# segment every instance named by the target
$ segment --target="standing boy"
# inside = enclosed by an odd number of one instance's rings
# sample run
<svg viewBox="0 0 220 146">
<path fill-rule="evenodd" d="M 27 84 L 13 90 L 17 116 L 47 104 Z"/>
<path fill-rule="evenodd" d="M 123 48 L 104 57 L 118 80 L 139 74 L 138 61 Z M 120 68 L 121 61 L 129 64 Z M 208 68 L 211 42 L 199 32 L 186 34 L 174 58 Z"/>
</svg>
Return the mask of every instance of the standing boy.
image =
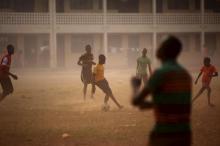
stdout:
<svg viewBox="0 0 220 146">
<path fill-rule="evenodd" d="M 141 79 L 144 84 L 147 82 L 148 78 L 147 68 L 148 69 L 149 69 L 150 76 L 152 73 L 150 60 L 147 56 L 147 50 L 145 47 L 142 52 L 142 56 L 137 59 L 137 66 L 136 73 L 137 77 Z"/>
<path fill-rule="evenodd" d="M 13 93 L 14 88 L 13 87 L 11 80 L 9 76 L 10 76 L 14 79 L 17 80 L 17 76 L 11 73 L 10 73 L 11 57 L 14 53 L 14 47 L 12 45 L 8 45 L 7 48 L 7 55 L 4 56 L 1 61 L 0 68 L 0 83 L 2 87 L 3 91 L 1 95 L 0 96 L 0 102 L 8 95 L 12 93 Z"/>
<path fill-rule="evenodd" d="M 104 74 L 104 66 L 106 59 L 107 58 L 103 55 L 99 55 L 99 62 L 95 68 L 94 67 L 94 72 L 93 72 L 95 80 L 95 83 L 105 94 L 104 104 L 107 108 L 108 106 L 107 102 L 108 104 L 109 96 L 118 107 L 120 110 L 122 107 L 123 106 L 119 104 L 119 103 L 114 96 L 110 87 L 107 80 L 105 79 Z"/>
<path fill-rule="evenodd" d="M 92 89 L 91 98 L 93 98 L 93 93 L 94 87 L 93 82 L 92 65 L 94 65 L 97 63 L 93 62 L 94 57 L 93 59 L 92 49 L 90 45 L 86 45 L 85 49 L 86 53 L 81 56 L 78 61 L 78 65 L 82 66 L 81 77 L 81 79 L 84 85 L 83 91 L 84 97 L 84 101 L 86 98 L 87 88 L 88 84 L 92 84 Z"/>
<path fill-rule="evenodd" d="M 137 106 L 141 109 L 153 109 L 156 123 L 152 131 L 151 130 L 150 138 L 148 146 L 191 146 L 191 121 L 190 117 L 191 113 L 191 95 L 192 91 L 191 86 L 191 78 L 189 74 L 182 66 L 178 64 L 177 59 L 182 49 L 182 43 L 175 37 L 171 36 L 165 40 L 157 51 L 157 55 L 158 59 L 162 62 L 162 66 L 153 73 L 144 89 L 139 92 L 140 80 L 141 79 L 135 78 L 132 79 L 133 92 L 134 94 L 132 104 Z M 145 97 L 151 94 L 152 96 L 152 101 L 147 101 Z"/>
<path fill-rule="evenodd" d="M 211 61 L 212 60 L 208 57 L 205 57 L 204 60 L 204 65 L 201 69 L 199 74 L 195 82 L 196 85 L 201 75 L 203 75 L 202 78 L 202 86 L 201 88 L 193 100 L 194 102 L 207 88 L 208 94 L 207 93 L 208 100 L 208 104 L 209 106 L 213 106 L 215 105 L 211 103 L 210 99 L 211 93 L 211 89 L 210 85 L 212 78 L 213 77 L 214 77 L 218 76 L 218 72 L 217 72 L 215 67 L 210 63 Z"/>
</svg>

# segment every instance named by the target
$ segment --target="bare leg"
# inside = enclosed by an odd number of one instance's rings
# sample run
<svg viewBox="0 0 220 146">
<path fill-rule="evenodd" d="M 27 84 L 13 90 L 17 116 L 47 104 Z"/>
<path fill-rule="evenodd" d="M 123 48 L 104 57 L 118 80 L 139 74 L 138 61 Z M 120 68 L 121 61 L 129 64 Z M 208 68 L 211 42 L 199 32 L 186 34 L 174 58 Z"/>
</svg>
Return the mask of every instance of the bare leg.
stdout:
<svg viewBox="0 0 220 146">
<path fill-rule="evenodd" d="M 118 107 L 119 109 L 123 108 L 123 106 L 119 104 L 119 103 L 116 99 L 113 94 L 111 95 L 110 96 L 110 97 L 113 101 Z"/>
<path fill-rule="evenodd" d="M 5 99 L 8 94 L 7 94 L 3 92 L 1 96 L 0 97 L 0 102 L 1 102 Z"/>
<path fill-rule="evenodd" d="M 206 88 L 204 87 L 203 86 L 197 94 L 192 101 L 193 102 L 203 93 Z"/>
<path fill-rule="evenodd" d="M 104 99 L 104 103 L 106 106 L 109 100 L 109 96 L 107 94 Z"/>
<path fill-rule="evenodd" d="M 212 104 L 210 99 L 211 95 L 211 88 L 209 87 L 207 88 L 208 92 L 207 94 L 208 100 L 208 105 L 210 106 L 214 106 L 214 104 Z"/>
<path fill-rule="evenodd" d="M 92 85 L 91 96 L 91 98 L 94 98 L 94 95 L 96 90 L 95 83 L 90 84 Z"/>
<path fill-rule="evenodd" d="M 86 99 L 87 86 L 89 84 L 85 83 L 84 84 L 83 92 L 84 96 L 84 102 Z"/>
</svg>

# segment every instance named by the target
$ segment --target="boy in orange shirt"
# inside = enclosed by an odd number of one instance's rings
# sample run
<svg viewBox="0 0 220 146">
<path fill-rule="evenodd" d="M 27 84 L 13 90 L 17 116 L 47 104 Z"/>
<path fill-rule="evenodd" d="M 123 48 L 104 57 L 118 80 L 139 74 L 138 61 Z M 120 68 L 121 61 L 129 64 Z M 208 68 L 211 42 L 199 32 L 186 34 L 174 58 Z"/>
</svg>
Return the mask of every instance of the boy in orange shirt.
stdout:
<svg viewBox="0 0 220 146">
<path fill-rule="evenodd" d="M 215 67 L 214 66 L 210 64 L 211 60 L 209 57 L 205 57 L 204 60 L 204 65 L 200 71 L 200 72 L 195 82 L 196 85 L 198 81 L 198 79 L 199 79 L 201 75 L 203 75 L 202 78 L 202 87 L 198 93 L 193 100 L 194 101 L 202 94 L 205 89 L 207 89 L 208 93 L 207 95 L 208 97 L 208 102 L 209 106 L 214 106 L 210 101 L 211 91 L 210 82 L 211 84 L 212 77 L 214 77 L 218 76 L 218 72 L 217 72 Z"/>
<path fill-rule="evenodd" d="M 103 110 L 107 111 L 108 109 L 109 111 L 109 107 L 107 103 L 108 103 L 109 97 L 110 97 L 120 110 L 123 106 L 119 104 L 119 103 L 114 96 L 110 87 L 107 80 L 105 79 L 104 74 L 104 66 L 106 59 L 107 58 L 103 55 L 99 55 L 99 62 L 95 68 L 94 69 L 93 76 L 94 74 L 95 81 L 95 85 L 97 86 L 105 93 L 104 106 Z"/>
</svg>

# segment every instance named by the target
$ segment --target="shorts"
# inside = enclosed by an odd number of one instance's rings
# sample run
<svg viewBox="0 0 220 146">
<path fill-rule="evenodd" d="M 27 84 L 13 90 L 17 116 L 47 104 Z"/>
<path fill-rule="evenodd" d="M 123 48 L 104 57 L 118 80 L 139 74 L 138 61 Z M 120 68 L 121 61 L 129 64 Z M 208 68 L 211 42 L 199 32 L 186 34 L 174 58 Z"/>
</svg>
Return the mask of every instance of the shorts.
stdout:
<svg viewBox="0 0 220 146">
<path fill-rule="evenodd" d="M 7 77 L 1 78 L 0 81 L 1 87 L 2 85 L 3 93 L 1 94 L 6 95 L 13 93 L 14 89 L 10 78 L 8 75 Z"/>
<path fill-rule="evenodd" d="M 105 79 L 99 81 L 97 81 L 96 84 L 104 93 L 110 96 L 112 96 L 112 91 L 109 85 L 107 80 Z"/>
<path fill-rule="evenodd" d="M 81 79 L 83 83 L 89 84 L 93 82 L 93 76 L 92 71 L 84 70 L 82 70 L 81 75 Z"/>
<path fill-rule="evenodd" d="M 146 83 L 148 79 L 148 74 L 137 74 L 137 78 L 141 79 L 145 84 L 146 84 Z"/>
<path fill-rule="evenodd" d="M 191 132 L 188 132 L 184 133 L 162 133 L 164 134 L 151 133 L 149 142 L 148 146 L 191 146 L 192 140 L 192 136 Z"/>
<path fill-rule="evenodd" d="M 210 81 L 202 81 L 202 87 L 205 87 L 206 88 L 210 86 Z"/>
</svg>

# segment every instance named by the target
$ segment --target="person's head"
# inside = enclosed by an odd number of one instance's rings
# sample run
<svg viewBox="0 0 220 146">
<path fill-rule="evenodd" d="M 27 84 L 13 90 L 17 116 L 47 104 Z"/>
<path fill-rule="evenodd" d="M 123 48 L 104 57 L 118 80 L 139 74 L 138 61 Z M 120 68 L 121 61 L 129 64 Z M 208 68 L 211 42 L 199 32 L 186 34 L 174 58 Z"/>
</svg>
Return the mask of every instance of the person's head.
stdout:
<svg viewBox="0 0 220 146">
<path fill-rule="evenodd" d="M 162 43 L 157 51 L 157 58 L 161 60 L 162 62 L 170 60 L 176 60 L 182 50 L 182 45 L 181 41 L 177 38 L 173 36 L 169 36 L 166 40 L 162 42 Z"/>
<path fill-rule="evenodd" d="M 13 55 L 14 53 L 14 46 L 10 44 L 8 45 L 7 46 L 7 50 L 8 54 Z"/>
<path fill-rule="evenodd" d="M 92 49 L 90 45 L 86 45 L 85 48 L 85 49 L 87 53 L 91 53 Z"/>
<path fill-rule="evenodd" d="M 99 54 L 99 64 L 105 64 L 106 60 L 106 59 L 105 55 L 101 54 L 100 56 Z"/>
<path fill-rule="evenodd" d="M 205 57 L 203 61 L 204 65 L 206 66 L 210 66 L 211 59 L 209 57 Z"/>
<path fill-rule="evenodd" d="M 147 49 L 145 47 L 142 51 L 142 56 L 144 56 L 145 57 L 147 53 Z"/>
</svg>

